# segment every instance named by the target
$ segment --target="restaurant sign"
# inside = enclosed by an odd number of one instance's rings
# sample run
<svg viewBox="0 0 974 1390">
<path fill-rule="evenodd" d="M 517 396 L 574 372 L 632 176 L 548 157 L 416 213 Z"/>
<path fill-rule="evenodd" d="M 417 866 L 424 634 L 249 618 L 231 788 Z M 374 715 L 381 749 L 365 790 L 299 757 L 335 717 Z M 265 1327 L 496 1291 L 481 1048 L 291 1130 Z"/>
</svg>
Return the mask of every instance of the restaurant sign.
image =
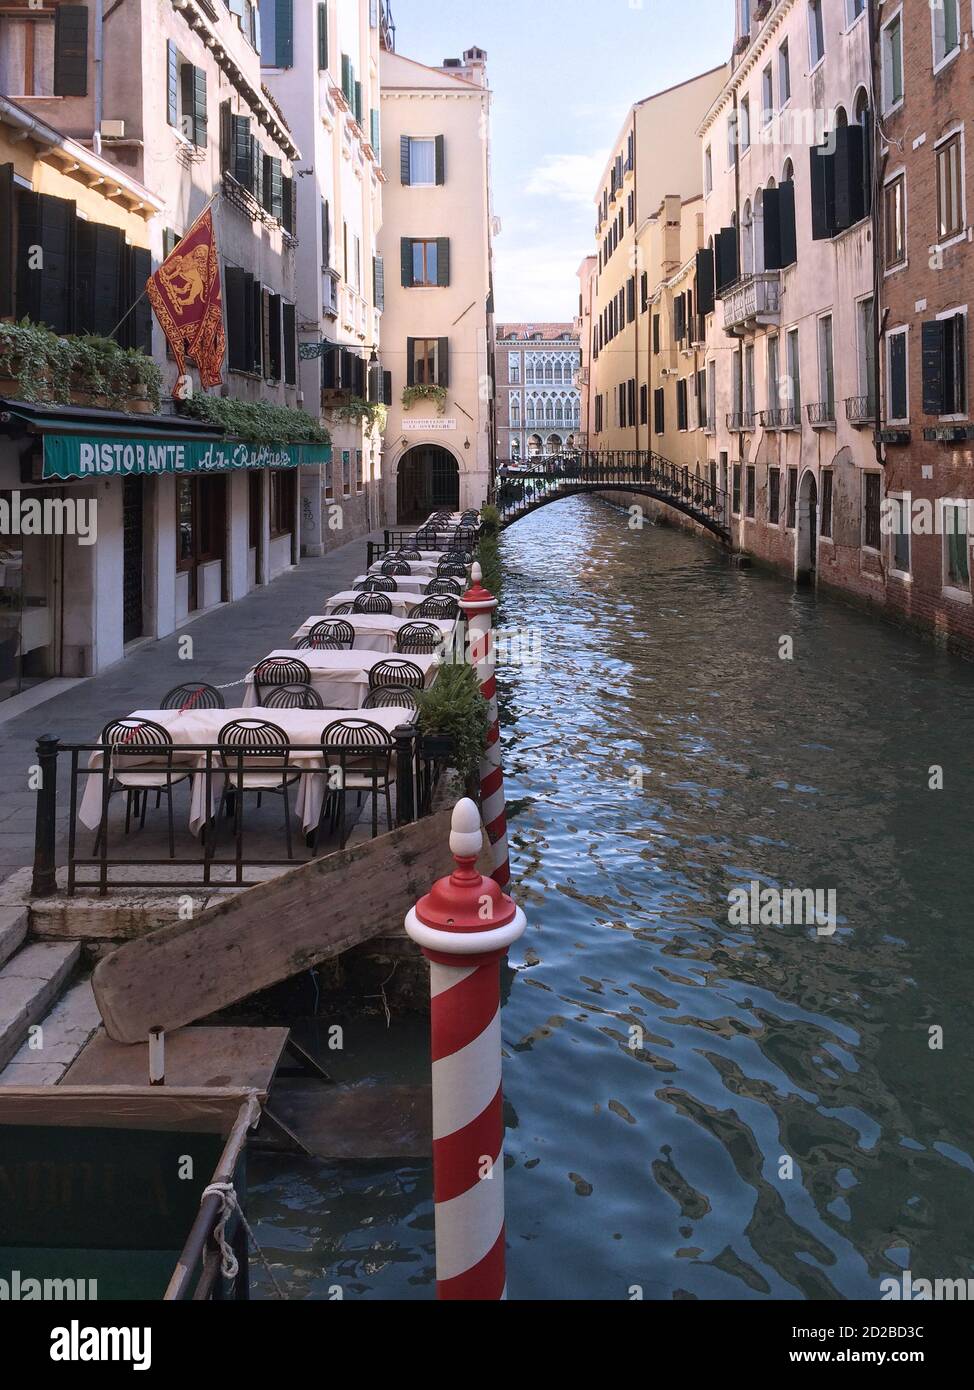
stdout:
<svg viewBox="0 0 974 1390">
<path fill-rule="evenodd" d="M 331 447 L 324 444 L 287 445 L 259 445 L 233 441 L 125 437 L 105 438 L 46 433 L 44 437 L 43 477 L 60 479 L 188 473 L 228 472 L 243 469 L 283 469 L 314 465 L 331 460 Z"/>
</svg>

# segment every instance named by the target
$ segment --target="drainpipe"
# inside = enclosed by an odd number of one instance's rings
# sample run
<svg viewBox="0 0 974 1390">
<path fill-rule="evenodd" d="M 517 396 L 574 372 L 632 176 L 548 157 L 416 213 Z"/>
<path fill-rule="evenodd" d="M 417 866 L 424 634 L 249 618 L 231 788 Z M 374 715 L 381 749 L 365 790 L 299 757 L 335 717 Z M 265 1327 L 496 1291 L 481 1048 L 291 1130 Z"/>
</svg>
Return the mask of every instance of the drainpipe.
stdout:
<svg viewBox="0 0 974 1390">
<path fill-rule="evenodd" d="M 95 0 L 94 15 L 94 127 L 92 141 L 94 152 L 100 156 L 102 152 L 102 143 L 101 128 L 103 113 L 104 62 L 103 53 L 104 0 Z"/>
<path fill-rule="evenodd" d="M 884 469 L 886 463 L 885 448 L 879 438 L 883 423 L 883 405 L 880 392 L 881 380 L 880 356 L 885 329 L 885 325 L 880 316 L 882 280 L 882 259 L 880 251 L 880 200 L 883 176 L 888 156 L 884 156 L 882 169 L 879 160 L 879 128 L 878 113 L 871 108 L 871 218 L 874 300 L 874 318 L 873 329 L 874 339 L 873 388 L 876 416 L 874 445 L 877 462 Z M 867 7 L 868 13 L 871 89 L 872 100 L 875 106 L 877 37 L 875 7 L 871 0 Z"/>
</svg>

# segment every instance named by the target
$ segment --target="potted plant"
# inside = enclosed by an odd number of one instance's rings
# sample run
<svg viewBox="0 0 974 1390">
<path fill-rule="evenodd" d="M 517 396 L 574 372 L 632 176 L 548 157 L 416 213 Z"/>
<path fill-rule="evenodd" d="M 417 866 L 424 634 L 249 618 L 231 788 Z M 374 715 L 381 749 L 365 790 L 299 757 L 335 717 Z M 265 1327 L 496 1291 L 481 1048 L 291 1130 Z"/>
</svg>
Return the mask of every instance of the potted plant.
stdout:
<svg viewBox="0 0 974 1390">
<path fill-rule="evenodd" d="M 369 436 L 377 431 L 381 433 L 385 428 L 387 416 L 387 409 L 383 403 L 370 402 L 358 397 L 353 397 L 340 404 L 334 411 L 335 422 L 346 421 L 365 424 Z"/>
<path fill-rule="evenodd" d="M 447 395 L 446 388 L 440 385 L 421 383 L 406 386 L 402 392 L 401 400 L 402 408 L 407 411 L 416 403 L 422 401 L 428 401 L 434 404 L 438 414 L 442 415 L 445 410 Z"/>
<path fill-rule="evenodd" d="M 479 783 L 479 767 L 487 745 L 488 727 L 488 707 L 481 694 L 474 669 L 466 663 L 444 665 L 431 686 L 419 693 L 418 725 L 425 757 L 453 765 L 469 790 L 475 796 Z"/>
</svg>

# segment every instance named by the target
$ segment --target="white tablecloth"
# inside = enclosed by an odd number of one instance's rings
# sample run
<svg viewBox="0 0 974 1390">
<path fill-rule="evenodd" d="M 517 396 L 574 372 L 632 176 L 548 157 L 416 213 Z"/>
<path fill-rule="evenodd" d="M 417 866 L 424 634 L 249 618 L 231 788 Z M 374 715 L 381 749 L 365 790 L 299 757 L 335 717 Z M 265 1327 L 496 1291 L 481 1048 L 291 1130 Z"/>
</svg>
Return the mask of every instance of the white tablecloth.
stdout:
<svg viewBox="0 0 974 1390">
<path fill-rule="evenodd" d="M 424 593 L 427 586 L 436 575 L 415 574 L 390 576 L 396 584 L 398 593 Z M 352 584 L 358 584 L 373 576 L 365 575 L 358 575 Z"/>
<path fill-rule="evenodd" d="M 313 688 L 317 691 L 326 707 L 348 711 L 360 708 L 369 690 L 369 673 L 373 665 L 389 658 L 378 652 L 359 649 L 346 650 L 278 649 L 269 653 L 267 657 L 286 657 L 302 661 L 310 669 Z M 438 668 L 438 658 L 434 655 L 409 655 L 402 657 L 420 667 L 428 684 L 432 681 Z M 243 706 L 250 707 L 258 704 L 252 671 L 246 676 Z M 264 686 L 261 691 L 265 696 L 268 688 Z"/>
<path fill-rule="evenodd" d="M 397 592 L 384 595 L 391 600 L 391 612 L 392 616 L 404 618 L 422 601 L 424 595 L 413 591 L 405 592 Z M 346 603 L 352 603 L 361 596 L 361 591 L 342 591 L 330 596 L 324 603 L 324 616 L 331 616 L 335 608 Z M 351 617 L 356 615 L 344 614 L 339 616 Z"/>
<path fill-rule="evenodd" d="M 340 616 L 340 620 L 350 622 L 355 634 L 354 649 L 384 653 L 390 653 L 394 651 L 399 631 L 412 620 L 383 614 L 352 614 Z M 311 629 L 328 615 L 311 615 L 291 637 L 296 642 L 310 635 Z M 438 627 L 447 641 L 456 624 L 456 619 L 421 619 Z"/>
<path fill-rule="evenodd" d="M 438 567 L 438 561 L 405 561 L 410 567 L 410 574 L 424 576 L 428 579 L 436 576 Z M 386 561 L 378 561 L 369 567 L 369 575 L 382 576 L 382 566 Z M 407 576 L 391 575 L 398 581 Z"/>
<path fill-rule="evenodd" d="M 324 729 L 336 720 L 350 717 L 350 710 L 338 708 L 312 711 L 239 707 L 226 709 L 174 710 L 136 710 L 131 717 L 152 720 L 168 730 L 175 744 L 214 745 L 223 726 L 234 719 L 261 718 L 283 730 L 293 744 L 319 745 Z M 295 813 L 306 832 L 318 825 L 326 780 L 322 776 L 302 776 L 296 789 Z M 187 753 L 175 756 L 182 759 L 184 767 L 193 769 L 189 826 L 192 833 L 198 834 L 207 819 L 205 808 L 206 794 L 205 757 Z M 98 827 L 102 815 L 103 777 L 100 772 L 88 776 L 78 812 L 79 821 L 93 831 Z M 386 707 L 366 711 L 361 715 L 390 733 L 411 721 L 410 711 L 395 707 Z M 216 759 L 211 780 L 211 816 L 217 810 L 223 787 L 223 777 L 216 773 Z M 292 754 L 289 759 L 296 766 L 322 766 L 321 756 L 310 752 Z M 91 768 L 101 768 L 100 754 L 92 753 L 89 762 Z"/>
</svg>

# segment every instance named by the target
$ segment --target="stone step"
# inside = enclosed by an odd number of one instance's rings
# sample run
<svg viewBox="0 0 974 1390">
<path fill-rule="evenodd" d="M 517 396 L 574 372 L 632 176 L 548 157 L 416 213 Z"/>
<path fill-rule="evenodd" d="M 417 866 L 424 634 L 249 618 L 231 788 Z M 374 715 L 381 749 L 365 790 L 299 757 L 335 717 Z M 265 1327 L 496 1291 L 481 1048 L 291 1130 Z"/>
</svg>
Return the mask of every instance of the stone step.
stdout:
<svg viewBox="0 0 974 1390">
<path fill-rule="evenodd" d="M 26 936 L 28 927 L 28 912 L 26 907 L 12 907 L 2 906 L 0 910 L 0 968 L 20 949 Z"/>
<path fill-rule="evenodd" d="M 35 943 L 22 948 L 0 969 L 0 1069 L 5 1068 L 27 1039 L 29 1027 L 42 1022 L 80 963 L 81 947 L 79 943 Z"/>
<path fill-rule="evenodd" d="M 0 1087 L 15 1085 L 39 1086 L 57 1084 L 100 1027 L 101 1021 L 89 977 L 72 984 L 41 1022 L 40 1031 L 23 1044 L 0 1074 Z"/>
</svg>

